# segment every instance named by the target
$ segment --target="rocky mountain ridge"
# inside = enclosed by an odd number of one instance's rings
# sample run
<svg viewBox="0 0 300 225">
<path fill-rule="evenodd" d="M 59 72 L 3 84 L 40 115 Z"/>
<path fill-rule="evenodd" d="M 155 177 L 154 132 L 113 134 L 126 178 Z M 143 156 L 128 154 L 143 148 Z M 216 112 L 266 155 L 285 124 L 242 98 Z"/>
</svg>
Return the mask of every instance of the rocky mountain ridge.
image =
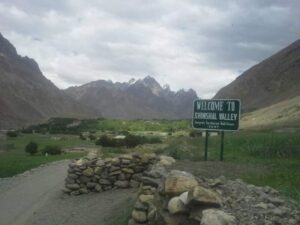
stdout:
<svg viewBox="0 0 300 225">
<path fill-rule="evenodd" d="M 181 118 L 190 118 L 192 111 L 192 103 L 194 99 L 199 98 L 194 90 L 190 89 L 188 91 L 180 90 L 177 92 L 172 91 L 168 85 L 162 86 L 151 76 L 144 77 L 146 78 L 136 80 L 132 79 L 127 82 L 122 83 L 118 82 L 114 83 L 110 81 L 100 80 L 96 81 L 77 87 L 71 87 L 65 90 L 67 94 L 82 104 L 92 108 L 96 113 L 100 113 L 105 117 L 111 118 L 132 119 L 139 118 L 143 119 L 160 118 L 168 118 L 172 119 Z"/>
</svg>

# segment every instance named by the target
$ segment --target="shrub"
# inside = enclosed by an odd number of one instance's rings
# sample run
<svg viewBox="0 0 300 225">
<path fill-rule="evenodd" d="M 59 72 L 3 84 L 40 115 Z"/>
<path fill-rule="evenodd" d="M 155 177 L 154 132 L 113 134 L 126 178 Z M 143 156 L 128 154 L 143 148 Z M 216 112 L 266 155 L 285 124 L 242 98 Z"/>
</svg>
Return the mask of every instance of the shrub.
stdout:
<svg viewBox="0 0 300 225">
<path fill-rule="evenodd" d="M 152 137 L 148 138 L 148 139 L 147 143 L 153 144 L 158 143 L 162 143 L 162 140 L 158 137 Z"/>
<path fill-rule="evenodd" d="M 127 148 L 132 148 L 140 144 L 142 144 L 146 142 L 147 140 L 146 138 L 142 136 L 137 136 L 133 135 L 129 134 L 131 135 L 126 136 L 125 140 L 124 138 L 124 143 Z"/>
<path fill-rule="evenodd" d="M 25 150 L 25 152 L 30 153 L 28 154 L 33 155 L 37 153 L 38 151 L 38 145 L 34 142 L 30 142 L 26 145 Z"/>
<path fill-rule="evenodd" d="M 107 136 L 108 135 L 102 135 L 95 143 L 96 145 L 100 145 L 104 147 L 116 147 L 115 141 Z"/>
<path fill-rule="evenodd" d="M 191 130 L 189 134 L 190 137 L 201 137 L 202 135 L 201 131 L 193 130 Z"/>
<path fill-rule="evenodd" d="M 60 147 L 55 145 L 49 145 L 45 147 L 42 151 L 43 154 L 46 155 L 44 154 L 54 155 L 58 155 L 62 153 L 62 151 Z"/>
<path fill-rule="evenodd" d="M 89 137 L 89 139 L 93 141 L 96 140 L 96 136 L 92 134 L 91 134 L 87 137 Z"/>
<path fill-rule="evenodd" d="M 8 131 L 6 134 L 7 137 L 17 137 L 18 135 L 19 134 L 15 131 Z"/>
<path fill-rule="evenodd" d="M 79 138 L 82 140 L 86 140 L 86 137 L 81 133 L 80 132 Z"/>
</svg>

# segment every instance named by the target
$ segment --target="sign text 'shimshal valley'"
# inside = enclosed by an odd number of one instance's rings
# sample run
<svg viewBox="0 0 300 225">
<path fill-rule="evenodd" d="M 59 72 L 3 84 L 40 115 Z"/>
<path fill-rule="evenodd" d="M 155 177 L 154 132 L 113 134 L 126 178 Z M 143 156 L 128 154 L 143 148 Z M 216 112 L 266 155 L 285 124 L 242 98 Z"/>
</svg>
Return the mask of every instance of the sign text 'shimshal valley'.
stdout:
<svg viewBox="0 0 300 225">
<path fill-rule="evenodd" d="M 193 127 L 198 129 L 213 130 L 238 130 L 239 126 L 240 110 L 240 101 L 238 100 L 194 100 L 193 123 Z"/>
</svg>

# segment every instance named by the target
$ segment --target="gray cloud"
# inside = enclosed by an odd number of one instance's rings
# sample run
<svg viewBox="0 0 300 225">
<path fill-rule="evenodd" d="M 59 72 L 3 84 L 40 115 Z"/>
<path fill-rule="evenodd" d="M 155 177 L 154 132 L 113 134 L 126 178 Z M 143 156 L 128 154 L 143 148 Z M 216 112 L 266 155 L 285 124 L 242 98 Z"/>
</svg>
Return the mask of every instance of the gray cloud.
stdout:
<svg viewBox="0 0 300 225">
<path fill-rule="evenodd" d="M 133 0 L 123 1 L 115 0 L 105 1 L 91 0 L 87 1 L 75 0 L 54 1 L 50 0 L 2 0 L 0 4 L 0 30 L 16 47 L 20 53 L 36 59 L 45 75 L 62 89 L 71 85 L 79 85 L 96 79 L 110 79 L 116 81 L 127 81 L 132 77 L 139 78 L 150 74 L 162 83 L 169 83 L 174 89 L 187 88 L 194 88 L 198 93 L 200 97 L 210 97 L 220 88 L 235 79 L 240 73 L 299 38 L 300 28 L 298 11 L 300 2 L 295 0 L 277 1 L 245 0 L 241 1 L 193 0 L 182 1 L 168 0 Z"/>
</svg>

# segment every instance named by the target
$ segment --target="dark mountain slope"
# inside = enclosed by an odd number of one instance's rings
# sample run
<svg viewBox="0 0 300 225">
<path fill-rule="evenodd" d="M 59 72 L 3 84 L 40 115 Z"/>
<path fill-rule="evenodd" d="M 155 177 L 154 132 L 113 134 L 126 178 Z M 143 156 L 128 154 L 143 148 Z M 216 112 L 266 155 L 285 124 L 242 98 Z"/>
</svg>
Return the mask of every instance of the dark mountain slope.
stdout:
<svg viewBox="0 0 300 225">
<path fill-rule="evenodd" d="M 44 77 L 37 64 L 34 60 L 27 57 L 22 57 L 18 55 L 16 50 L 0 33 L 0 129 L 5 129 L 18 127 L 33 123 L 39 122 L 54 116 L 81 116 L 87 113 L 75 101 L 60 90 L 50 81 Z"/>
<path fill-rule="evenodd" d="M 281 101 L 289 99 L 294 97 L 300 95 L 300 39 L 282 50 L 246 71 L 234 81 L 228 85 L 224 87 L 216 94 L 214 98 L 237 98 L 242 100 L 243 111 L 250 111 L 272 105 Z"/>
</svg>

